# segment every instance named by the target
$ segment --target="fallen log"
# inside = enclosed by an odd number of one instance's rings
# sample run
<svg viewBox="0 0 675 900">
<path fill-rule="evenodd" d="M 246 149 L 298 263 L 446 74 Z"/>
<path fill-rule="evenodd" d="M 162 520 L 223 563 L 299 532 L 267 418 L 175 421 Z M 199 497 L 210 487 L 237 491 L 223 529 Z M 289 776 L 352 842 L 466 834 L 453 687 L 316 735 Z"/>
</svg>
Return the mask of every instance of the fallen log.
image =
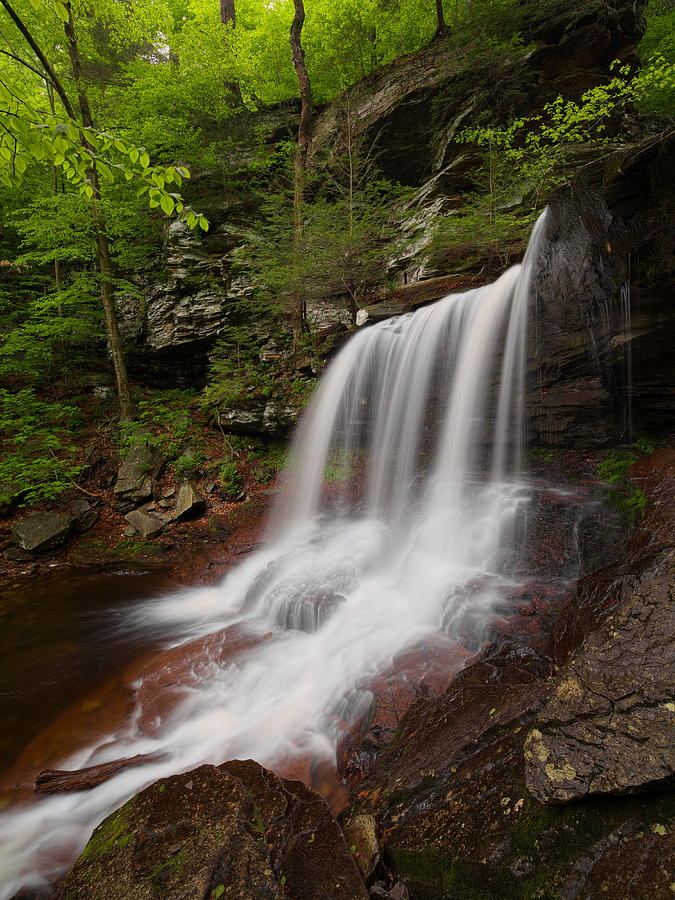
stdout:
<svg viewBox="0 0 675 900">
<path fill-rule="evenodd" d="M 160 761 L 166 757 L 162 753 L 150 753 L 116 760 L 77 770 L 44 770 L 37 775 L 35 783 L 35 792 L 52 793 L 61 793 L 88 790 L 103 783 L 119 773 L 129 768 Z"/>
</svg>

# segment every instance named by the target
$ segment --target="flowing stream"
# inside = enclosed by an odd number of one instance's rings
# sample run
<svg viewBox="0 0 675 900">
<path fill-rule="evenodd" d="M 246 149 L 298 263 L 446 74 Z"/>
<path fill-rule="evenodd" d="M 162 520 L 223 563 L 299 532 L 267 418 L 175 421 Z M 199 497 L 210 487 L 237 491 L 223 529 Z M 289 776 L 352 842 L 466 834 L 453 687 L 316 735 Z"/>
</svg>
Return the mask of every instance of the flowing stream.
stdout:
<svg viewBox="0 0 675 900">
<path fill-rule="evenodd" d="M 59 876 L 83 847 L 96 824 L 135 793 L 157 779 L 207 763 L 251 757 L 268 766 L 297 757 L 334 761 L 339 735 L 364 712 L 367 682 L 390 665 L 393 657 L 412 642 L 441 630 L 477 645 L 499 599 L 514 583 L 518 566 L 513 527 L 530 500 L 520 474 L 529 282 L 542 240 L 543 216 L 535 227 L 525 259 L 489 286 L 450 296 L 416 312 L 364 329 L 353 337 L 329 367 L 300 425 L 266 545 L 213 588 L 178 592 L 146 603 L 127 618 L 126 629 L 162 637 L 165 647 L 194 643 L 206 649 L 190 661 L 190 674 L 167 709 L 149 718 L 142 690 L 124 726 L 62 761 L 61 768 L 79 768 L 138 754 L 160 752 L 162 760 L 125 771 L 90 791 L 39 797 L 33 804 L 0 813 L 0 900 L 23 887 L 37 887 Z M 251 647 L 232 659 L 204 641 L 234 626 L 250 638 Z"/>
</svg>

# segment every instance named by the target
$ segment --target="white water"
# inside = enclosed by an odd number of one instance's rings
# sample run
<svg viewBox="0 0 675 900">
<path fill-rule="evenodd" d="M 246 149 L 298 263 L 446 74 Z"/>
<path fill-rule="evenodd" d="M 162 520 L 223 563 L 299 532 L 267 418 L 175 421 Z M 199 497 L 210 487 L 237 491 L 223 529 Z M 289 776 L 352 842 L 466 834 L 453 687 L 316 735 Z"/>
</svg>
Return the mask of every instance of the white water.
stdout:
<svg viewBox="0 0 675 900">
<path fill-rule="evenodd" d="M 418 312 L 365 329 L 352 339 L 328 369 L 300 427 L 268 544 L 215 587 L 161 598 L 136 614 L 135 627 L 166 629 L 175 645 L 240 622 L 260 635 L 274 635 L 231 664 L 210 657 L 193 661 L 201 682 L 185 686 L 184 697 L 150 737 L 138 731 L 142 710 L 135 709 L 123 731 L 102 738 L 97 746 L 62 761 L 61 768 L 76 768 L 157 750 L 167 755 L 163 762 L 128 770 L 89 792 L 39 798 L 33 806 L 0 814 L 0 900 L 7 898 L 22 886 L 36 886 L 63 873 L 103 817 L 154 780 L 207 763 L 251 757 L 266 765 L 301 755 L 334 761 L 339 722 L 354 720 L 368 702 L 367 684 L 405 645 L 441 629 L 477 644 L 500 592 L 513 583 L 511 531 L 528 494 L 518 480 L 523 424 L 523 395 L 529 278 L 541 241 L 542 219 L 535 228 L 523 265 L 514 267 L 492 285 L 447 298 Z"/>
</svg>

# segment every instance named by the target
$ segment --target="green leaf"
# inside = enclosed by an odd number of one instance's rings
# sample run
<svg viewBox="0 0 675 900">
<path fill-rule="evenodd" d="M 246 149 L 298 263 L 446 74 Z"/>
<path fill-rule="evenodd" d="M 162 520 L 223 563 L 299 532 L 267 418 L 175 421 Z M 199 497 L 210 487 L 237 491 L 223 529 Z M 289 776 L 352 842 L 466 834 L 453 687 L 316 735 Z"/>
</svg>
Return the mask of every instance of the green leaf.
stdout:
<svg viewBox="0 0 675 900">
<path fill-rule="evenodd" d="M 60 20 L 65 23 L 69 23 L 69 13 L 66 5 L 59 0 L 55 0 L 54 5 L 55 11 Z"/>
<path fill-rule="evenodd" d="M 161 207 L 163 211 L 166 215 L 171 215 L 174 211 L 175 205 L 174 201 L 170 196 L 165 194 L 161 200 Z"/>
<path fill-rule="evenodd" d="M 150 158 L 146 151 L 140 154 L 140 160 L 141 166 L 146 170 L 149 166 L 150 162 Z"/>
</svg>

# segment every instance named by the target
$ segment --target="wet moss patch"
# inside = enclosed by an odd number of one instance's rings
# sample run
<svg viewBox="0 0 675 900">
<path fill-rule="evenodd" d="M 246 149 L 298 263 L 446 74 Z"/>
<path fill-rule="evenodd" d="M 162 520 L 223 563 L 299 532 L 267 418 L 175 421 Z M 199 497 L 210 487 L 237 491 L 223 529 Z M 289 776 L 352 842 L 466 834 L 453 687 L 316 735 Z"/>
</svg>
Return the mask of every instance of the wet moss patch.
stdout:
<svg viewBox="0 0 675 900">
<path fill-rule="evenodd" d="M 118 810 L 109 816 L 94 832 L 82 853 L 80 858 L 95 861 L 127 846 L 134 838 L 132 821 L 136 798 L 132 798 Z"/>
<path fill-rule="evenodd" d="M 515 877 L 507 869 L 459 860 L 449 854 L 431 849 L 417 851 L 406 849 L 395 849 L 388 854 L 390 863 L 395 871 L 412 889 L 413 895 L 421 900 L 453 900 L 458 897 L 464 900 L 503 900 L 507 898 L 522 898 L 523 894 Z"/>
</svg>

